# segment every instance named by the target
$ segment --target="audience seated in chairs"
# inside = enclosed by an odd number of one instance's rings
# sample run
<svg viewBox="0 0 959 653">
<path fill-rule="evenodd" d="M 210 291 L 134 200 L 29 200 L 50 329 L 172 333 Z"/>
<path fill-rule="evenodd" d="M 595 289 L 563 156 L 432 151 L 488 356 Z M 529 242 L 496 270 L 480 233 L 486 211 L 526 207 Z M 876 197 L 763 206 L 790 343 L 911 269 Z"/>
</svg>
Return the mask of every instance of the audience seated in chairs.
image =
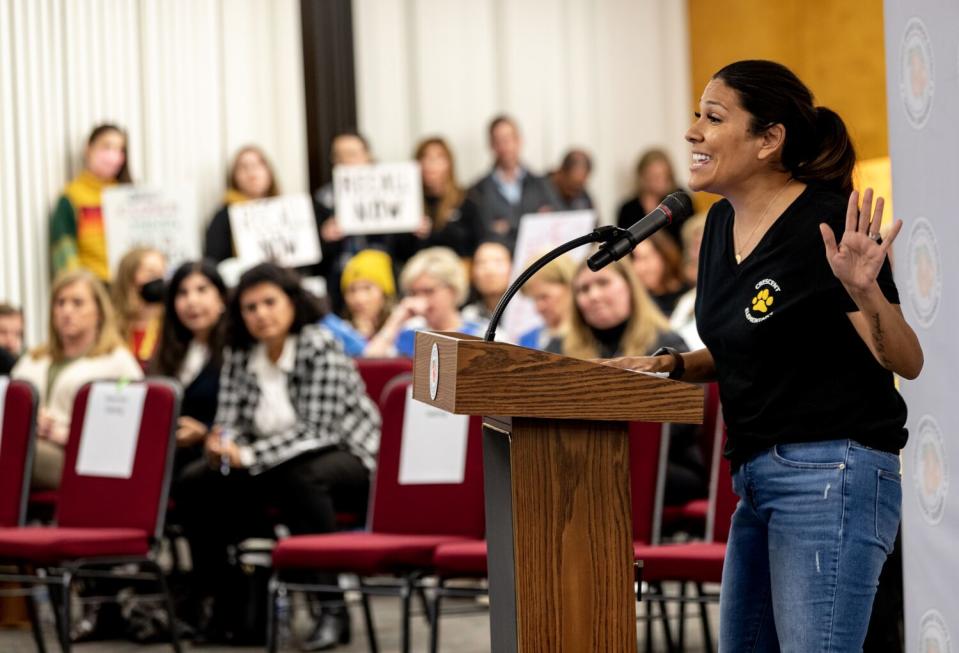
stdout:
<svg viewBox="0 0 959 653">
<path fill-rule="evenodd" d="M 463 264 L 451 249 L 440 247 L 433 247 L 420 251 L 406 264 L 400 277 L 400 285 L 406 296 L 398 305 L 382 328 L 371 340 L 364 355 L 371 357 L 413 356 L 416 330 L 456 331 L 479 336 L 483 325 L 465 320 L 458 308 L 466 299 L 468 291 L 468 280 Z"/>
<path fill-rule="evenodd" d="M 396 234 L 390 239 L 390 249 L 395 259 L 402 263 L 408 261 L 416 252 L 429 247 L 441 246 L 451 248 L 461 257 L 468 258 L 472 256 L 483 234 L 476 204 L 459 184 L 456 176 L 453 154 L 449 145 L 443 138 L 431 137 L 420 142 L 413 156 L 420 166 L 422 178 L 424 216 L 420 227 L 412 233 Z"/>
<path fill-rule="evenodd" d="M 678 301 L 690 288 L 685 281 L 683 273 L 683 258 L 680 248 L 670 235 L 664 231 L 658 231 L 640 243 L 632 252 L 632 263 L 637 276 L 659 309 L 666 317 L 670 317 Z"/>
<path fill-rule="evenodd" d="M 32 487 L 36 489 L 56 489 L 59 485 L 64 458 L 64 449 L 69 433 L 74 399 L 81 386 L 90 381 L 105 378 L 142 379 L 142 369 L 126 347 L 117 329 L 113 308 L 103 285 L 91 271 L 80 269 L 62 274 L 54 281 L 51 296 L 48 342 L 21 358 L 11 373 L 12 377 L 29 381 L 39 390 L 40 402 L 37 424 L 37 443 L 32 476 Z"/>
<path fill-rule="evenodd" d="M 383 251 L 370 249 L 359 252 L 346 264 L 340 281 L 345 305 L 342 318 L 329 311 L 320 323 L 330 330 L 343 346 L 346 354 L 353 357 L 362 356 L 371 338 L 383 327 L 395 304 L 396 291 L 391 257 Z"/>
<path fill-rule="evenodd" d="M 145 369 L 152 357 L 159 339 L 163 312 L 162 281 L 166 271 L 166 262 L 162 253 L 152 248 L 136 247 L 127 252 L 120 260 L 111 289 L 111 296 L 117 316 L 118 329 L 135 357 Z"/>
<path fill-rule="evenodd" d="M 193 554 L 197 592 L 214 598 L 214 625 L 216 621 L 217 590 L 227 567 L 227 547 L 253 535 L 262 534 L 259 516 L 270 507 L 293 534 L 332 532 L 336 526 L 335 508 L 363 512 L 368 498 L 370 472 L 378 448 L 380 416 L 367 396 L 355 367 L 327 330 L 314 325 L 321 315 L 314 298 L 302 289 L 297 274 L 272 264 L 261 264 L 243 274 L 229 306 L 229 343 L 221 376 L 216 424 L 205 440 L 206 459 L 190 464 L 181 477 L 181 493 L 191 498 L 178 508 Z M 327 595 L 323 602 L 338 601 L 336 607 L 314 605 L 318 628 L 311 640 L 315 644 L 341 636 L 349 621 L 340 597 Z"/>
<path fill-rule="evenodd" d="M 565 338 L 552 341 L 546 350 L 582 359 L 607 358 L 623 356 L 647 356 L 664 346 L 686 351 L 686 346 L 680 337 L 669 329 L 669 324 L 637 279 L 628 260 L 622 259 L 595 273 L 587 269 L 585 260 L 579 265 L 572 284 L 573 298 L 569 329 Z M 672 430 L 664 501 L 669 506 L 705 496 L 707 474 L 694 428 L 677 424 Z"/>
<path fill-rule="evenodd" d="M 522 294 L 532 300 L 543 324 L 532 329 L 521 336 L 519 344 L 527 348 L 545 349 L 552 340 L 564 338 L 571 309 L 571 287 L 576 264 L 567 254 L 552 261 L 536 273 L 521 289 Z M 535 259 L 527 263 L 527 269 Z"/>
<path fill-rule="evenodd" d="M 509 286 L 512 258 L 510 250 L 501 241 L 487 240 L 478 247 L 473 258 L 470 270 L 471 281 L 476 299 L 461 310 L 464 320 L 477 323 L 485 330 L 499 301 Z"/>
<path fill-rule="evenodd" d="M 225 343 L 227 289 L 212 261 L 204 260 L 184 263 L 174 273 L 165 291 L 163 327 L 155 356 L 149 368 L 152 374 L 177 378 L 184 390 L 180 415 L 177 422 L 176 439 L 177 446 L 173 493 L 175 499 L 177 491 L 176 483 L 180 472 L 190 463 L 203 458 L 204 441 L 213 425 L 216 412 Z"/>
<path fill-rule="evenodd" d="M 667 195 L 679 191 L 689 195 L 687 191 L 681 189 L 677 183 L 671 162 L 665 151 L 658 149 L 651 149 L 642 154 L 637 165 L 636 174 L 636 190 L 634 196 L 626 201 L 620 206 L 616 224 L 622 228 L 627 228 L 654 210 Z M 664 229 L 678 242 L 684 220 L 676 220 Z"/>
</svg>

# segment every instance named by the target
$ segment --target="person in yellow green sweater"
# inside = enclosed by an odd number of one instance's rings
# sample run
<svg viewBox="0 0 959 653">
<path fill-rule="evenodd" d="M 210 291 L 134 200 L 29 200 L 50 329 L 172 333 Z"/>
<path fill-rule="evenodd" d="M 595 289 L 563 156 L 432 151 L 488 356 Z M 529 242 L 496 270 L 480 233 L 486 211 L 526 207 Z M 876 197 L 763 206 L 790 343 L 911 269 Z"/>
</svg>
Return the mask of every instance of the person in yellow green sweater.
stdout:
<svg viewBox="0 0 959 653">
<path fill-rule="evenodd" d="M 84 159 L 84 169 L 68 183 L 53 212 L 50 222 L 50 239 L 52 272 L 54 276 L 63 271 L 81 268 L 88 269 L 103 281 L 109 281 L 110 277 L 102 209 L 101 194 L 103 189 L 118 183 L 130 183 L 131 178 L 128 166 L 126 133 L 114 124 L 101 124 L 93 129 L 88 139 Z"/>
</svg>

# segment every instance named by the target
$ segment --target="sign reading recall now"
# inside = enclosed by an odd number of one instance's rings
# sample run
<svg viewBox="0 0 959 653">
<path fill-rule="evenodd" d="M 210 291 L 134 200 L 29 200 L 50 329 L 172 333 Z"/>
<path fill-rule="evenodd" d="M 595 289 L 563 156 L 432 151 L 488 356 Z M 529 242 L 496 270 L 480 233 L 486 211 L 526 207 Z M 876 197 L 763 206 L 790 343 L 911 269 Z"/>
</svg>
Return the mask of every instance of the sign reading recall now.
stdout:
<svg viewBox="0 0 959 653">
<path fill-rule="evenodd" d="M 266 261 L 289 267 L 311 265 L 319 262 L 322 256 L 312 203 L 308 194 L 302 193 L 234 204 L 229 207 L 229 215 L 237 257 L 246 264 L 253 265 Z"/>
<path fill-rule="evenodd" d="M 415 162 L 400 162 L 361 166 L 337 166 L 333 172 L 336 220 L 344 234 L 351 235 L 411 232 L 417 229 L 423 219 L 422 189 L 419 165 Z"/>
</svg>

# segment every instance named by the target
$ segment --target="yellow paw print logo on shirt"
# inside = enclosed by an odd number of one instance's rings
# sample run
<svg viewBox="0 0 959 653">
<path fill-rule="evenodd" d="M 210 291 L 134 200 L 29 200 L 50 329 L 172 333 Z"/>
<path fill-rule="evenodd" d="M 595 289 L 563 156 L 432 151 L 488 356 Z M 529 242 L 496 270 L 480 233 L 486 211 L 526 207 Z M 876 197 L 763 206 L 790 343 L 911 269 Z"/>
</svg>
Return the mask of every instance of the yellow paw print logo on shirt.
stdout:
<svg viewBox="0 0 959 653">
<path fill-rule="evenodd" d="M 757 293 L 757 295 L 752 298 L 752 310 L 759 313 L 767 313 L 774 302 L 774 297 L 768 288 L 764 288 Z"/>
</svg>

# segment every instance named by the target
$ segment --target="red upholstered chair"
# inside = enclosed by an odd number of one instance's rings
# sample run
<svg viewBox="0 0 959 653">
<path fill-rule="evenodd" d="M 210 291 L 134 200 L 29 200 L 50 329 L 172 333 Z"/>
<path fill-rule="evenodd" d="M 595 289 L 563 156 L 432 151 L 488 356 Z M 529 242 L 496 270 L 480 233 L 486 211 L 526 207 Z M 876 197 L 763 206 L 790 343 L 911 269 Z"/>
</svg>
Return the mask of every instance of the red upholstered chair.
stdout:
<svg viewBox="0 0 959 653">
<path fill-rule="evenodd" d="M 732 515 L 739 499 L 733 491 L 729 462 L 722 454 L 725 437 L 725 427 L 720 417 L 716 423 L 717 444 L 713 450 L 713 454 L 706 541 L 663 545 L 634 544 L 634 557 L 643 563 L 637 574 L 652 585 L 668 581 L 681 582 L 682 591 L 680 597 L 656 596 L 656 602 L 679 598 L 680 604 L 680 621 L 679 642 L 682 649 L 687 584 L 692 584 L 696 591 L 695 602 L 699 603 L 707 651 L 712 651 L 712 642 L 705 603 L 718 600 L 718 595 L 703 592 L 703 583 L 721 583 L 723 564 Z"/>
<path fill-rule="evenodd" d="M 133 460 L 132 473 L 128 479 L 77 473 L 77 466 L 88 402 L 94 384 L 87 384 L 78 393 L 74 404 L 57 509 L 55 527 L 0 527 L 0 562 L 19 568 L 19 574 L 0 574 L 0 579 L 33 584 L 58 585 L 62 590 L 58 613 L 59 636 L 62 649 L 66 652 L 70 649 L 70 592 L 75 579 L 90 575 L 101 575 L 112 567 L 135 563 L 141 572 L 158 581 L 165 597 L 170 624 L 174 623 L 172 604 L 163 574 L 153 557 L 154 546 L 161 536 L 173 461 L 176 419 L 179 414 L 181 392 L 176 384 L 162 379 L 143 381 L 147 388 Z M 171 642 L 176 652 L 181 651 L 176 636 L 171 627 Z"/>
<path fill-rule="evenodd" d="M 5 395 L 0 395 L 0 401 L 5 401 L 2 412 L 3 422 L 0 426 L 0 528 L 14 527 L 23 525 L 25 516 L 35 444 L 34 437 L 37 413 L 38 395 L 35 388 L 28 382 L 10 379 Z"/>
<path fill-rule="evenodd" d="M 664 473 L 668 448 L 668 429 L 658 423 L 634 422 L 630 424 L 630 471 L 633 543 L 648 544 L 658 538 L 659 512 L 664 484 Z M 435 549 L 432 566 L 439 581 L 431 604 L 432 622 L 430 650 L 435 653 L 438 649 L 439 623 L 441 601 L 443 597 L 470 596 L 485 593 L 483 589 L 448 587 L 446 581 L 456 578 L 485 578 L 487 574 L 487 546 L 485 540 L 442 544 Z"/>
<path fill-rule="evenodd" d="M 395 358 L 358 358 L 353 360 L 365 385 L 367 396 L 379 407 L 383 398 L 383 391 L 390 381 L 402 375 L 412 373 L 412 359 L 401 357 Z"/>
<path fill-rule="evenodd" d="M 294 536 L 281 540 L 273 551 L 274 577 L 270 584 L 268 648 L 276 651 L 276 595 L 287 590 L 328 591 L 336 588 L 318 585 L 288 582 L 299 572 L 314 571 L 355 574 L 361 578 L 360 588 L 364 601 L 364 613 L 371 650 L 376 650 L 376 641 L 367 599 L 368 594 L 392 594 L 401 597 L 401 634 L 403 651 L 409 651 L 410 600 L 418 578 L 431 570 L 434 550 L 439 544 L 475 540 L 483 538 L 484 522 L 481 419 L 470 417 L 464 479 L 461 484 L 399 484 L 399 472 L 407 391 L 413 383 L 409 374 L 387 383 L 381 407 L 383 423 L 378 459 L 373 481 L 367 531 Z M 364 582 L 365 577 L 386 575 L 398 577 L 399 583 L 374 585 Z"/>
<path fill-rule="evenodd" d="M 662 521 L 664 528 L 671 530 L 682 528 L 697 533 L 706 533 L 706 523 L 709 512 L 709 498 L 693 499 L 682 506 L 664 506 Z M 706 384 L 705 393 L 704 420 L 701 430 L 700 447 L 703 461 L 713 461 L 713 453 L 716 443 L 716 423 L 720 416 L 721 407 L 719 401 L 718 383 Z"/>
</svg>

